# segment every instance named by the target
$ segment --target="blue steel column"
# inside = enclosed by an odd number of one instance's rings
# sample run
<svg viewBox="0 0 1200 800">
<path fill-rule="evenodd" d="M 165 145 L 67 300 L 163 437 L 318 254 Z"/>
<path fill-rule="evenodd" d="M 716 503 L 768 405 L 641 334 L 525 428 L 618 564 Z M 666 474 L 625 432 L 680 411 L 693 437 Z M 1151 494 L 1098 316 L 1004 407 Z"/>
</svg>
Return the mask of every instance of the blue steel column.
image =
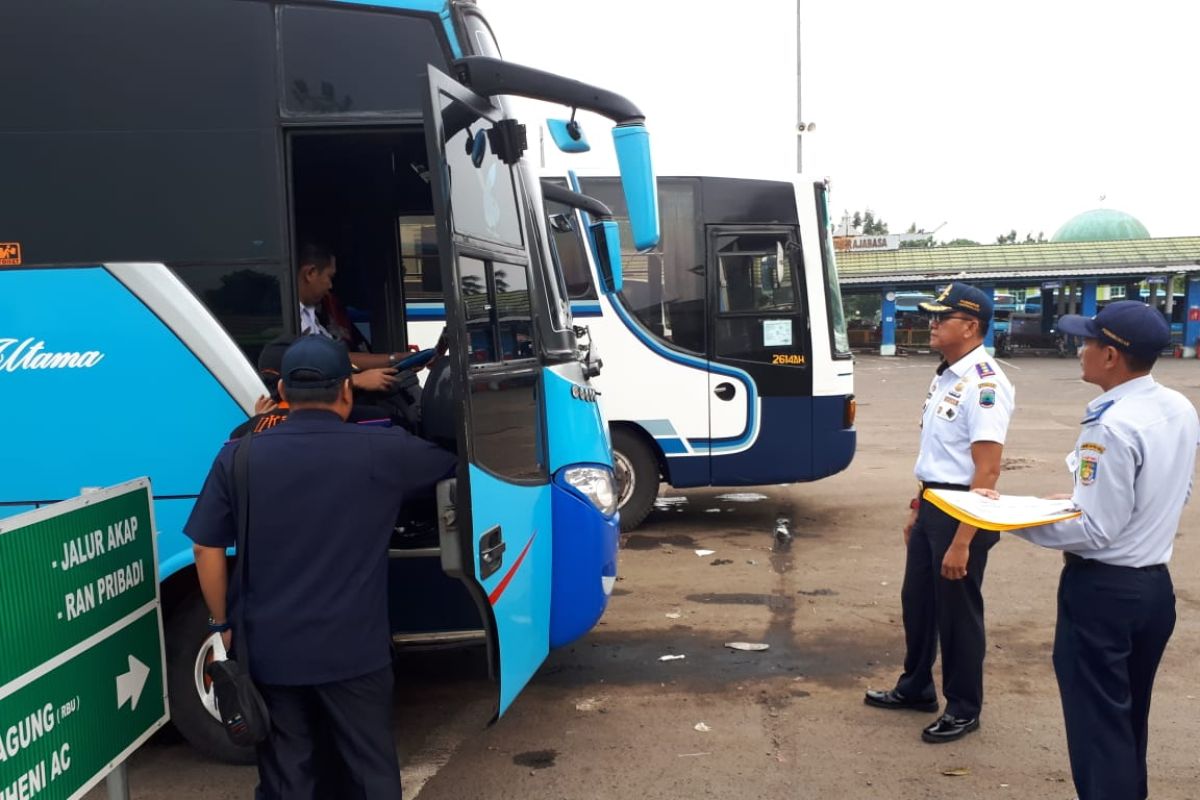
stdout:
<svg viewBox="0 0 1200 800">
<path fill-rule="evenodd" d="M 1097 281 L 1094 279 L 1083 281 L 1082 299 L 1082 303 L 1080 312 L 1082 316 L 1089 317 L 1095 316 L 1097 312 Z"/>
<path fill-rule="evenodd" d="M 888 288 L 883 290 L 881 310 L 881 333 L 880 356 L 894 356 L 896 352 L 895 337 L 895 289 Z"/>
<path fill-rule="evenodd" d="M 995 354 L 994 338 L 995 332 L 995 316 L 993 311 L 993 318 L 990 323 L 984 339 L 984 345 L 990 356 Z M 993 310 L 995 304 L 995 285 L 983 285 L 978 287 L 991 298 L 993 305 Z"/>
<path fill-rule="evenodd" d="M 1200 276 L 1188 275 L 1186 282 L 1186 293 L 1185 297 L 1186 311 L 1183 339 L 1184 355 L 1189 358 L 1197 356 L 1197 341 L 1200 337 Z"/>
</svg>

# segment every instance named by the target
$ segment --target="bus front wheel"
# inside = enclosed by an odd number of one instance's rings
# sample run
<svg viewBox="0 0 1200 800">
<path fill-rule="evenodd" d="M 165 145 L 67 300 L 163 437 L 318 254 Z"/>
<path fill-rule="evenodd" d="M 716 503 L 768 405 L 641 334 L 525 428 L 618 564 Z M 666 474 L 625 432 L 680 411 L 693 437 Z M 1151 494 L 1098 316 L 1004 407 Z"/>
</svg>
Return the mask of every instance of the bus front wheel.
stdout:
<svg viewBox="0 0 1200 800">
<path fill-rule="evenodd" d="M 235 764 L 251 764 L 255 762 L 254 748 L 239 747 L 230 742 L 218 718 L 211 683 L 204 673 L 204 667 L 212 658 L 212 637 L 207 626 L 208 610 L 198 589 L 193 591 L 179 603 L 166 621 L 167 657 L 167 680 L 172 721 L 177 729 L 190 744 L 205 755 L 223 762 Z"/>
<path fill-rule="evenodd" d="M 658 492 L 660 474 L 656 457 L 648 445 L 636 434 L 624 428 L 617 427 L 612 432 L 614 469 L 618 491 L 618 505 L 622 531 L 633 530 L 641 524 L 651 509 Z"/>
</svg>

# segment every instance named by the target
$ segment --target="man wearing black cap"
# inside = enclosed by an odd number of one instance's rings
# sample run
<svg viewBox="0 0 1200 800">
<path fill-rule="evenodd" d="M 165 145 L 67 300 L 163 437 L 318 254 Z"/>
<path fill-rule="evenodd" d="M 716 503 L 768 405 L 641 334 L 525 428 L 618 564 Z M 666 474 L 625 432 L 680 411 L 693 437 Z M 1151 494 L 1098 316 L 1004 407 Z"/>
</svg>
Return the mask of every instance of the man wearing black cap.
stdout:
<svg viewBox="0 0 1200 800">
<path fill-rule="evenodd" d="M 342 798 L 400 798 L 400 778 L 391 728 L 392 670 L 387 598 L 387 546 L 402 504 L 424 495 L 455 469 L 454 456 L 397 428 L 378 428 L 344 424 L 352 405 L 349 356 L 344 345 L 322 336 L 305 336 L 293 343 L 283 355 L 281 393 L 292 409 L 285 421 L 250 440 L 248 473 L 249 523 L 246 538 L 246 595 L 228 586 L 225 551 L 236 542 L 236 495 L 233 464 L 237 443 L 228 443 L 218 455 L 184 530 L 194 543 L 199 582 L 211 615 L 210 629 L 228 634 L 231 622 L 226 609 L 240 603 L 251 674 L 262 693 L 272 718 L 269 738 L 258 747 L 259 799 L 315 797 L 318 784 L 327 795 Z M 332 741 L 343 770 L 315 745 L 319 736 Z"/>
<path fill-rule="evenodd" d="M 1014 388 L 982 344 L 991 320 L 993 303 L 988 294 L 966 283 L 951 283 L 932 303 L 920 303 L 920 309 L 930 316 L 931 346 L 944 357 L 929 388 L 922 415 L 919 453 L 914 471 L 919 483 L 904 530 L 906 549 L 905 575 L 901 595 L 906 644 L 904 671 L 892 690 L 868 690 L 863 702 L 881 708 L 935 712 L 939 708 L 932 671 L 940 642 L 945 709 L 942 716 L 922 730 L 922 740 L 933 743 L 953 741 L 978 728 L 983 692 L 983 662 L 986 649 L 982 584 L 989 552 L 999 535 L 960 523 L 921 497 L 926 488 L 960 489 L 994 487 L 999 476 L 1003 445 L 1014 404 Z"/>
<path fill-rule="evenodd" d="M 1079 353 L 1083 380 L 1101 388 L 1104 392 L 1087 406 L 1075 448 L 1066 459 L 1074 480 L 1073 502 L 1082 512 L 1079 518 L 1012 532 L 1037 544 L 1065 552 L 1058 594 L 1058 619 L 1053 656 L 1063 706 L 1071 768 L 1079 800 L 1140 800 L 1148 794 L 1146 759 L 1149 711 L 1154 677 L 1176 619 L 1173 585 L 1167 568 L 1183 507 L 1190 493 L 1200 431 L 1196 408 L 1184 396 L 1157 383 L 1149 373 L 1160 352 L 1170 343 L 1169 326 L 1158 311 L 1134 300 L 1109 304 L 1092 319 L 1070 314 L 1060 319 L 1058 329 L 1084 338 Z"/>
</svg>

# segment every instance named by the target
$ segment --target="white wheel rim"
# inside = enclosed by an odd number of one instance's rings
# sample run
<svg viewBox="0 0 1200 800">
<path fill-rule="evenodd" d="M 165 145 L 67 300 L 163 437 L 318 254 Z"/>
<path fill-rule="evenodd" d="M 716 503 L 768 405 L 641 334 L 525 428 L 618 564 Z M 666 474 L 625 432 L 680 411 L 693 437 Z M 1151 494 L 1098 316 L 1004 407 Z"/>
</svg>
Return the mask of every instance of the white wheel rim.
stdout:
<svg viewBox="0 0 1200 800">
<path fill-rule="evenodd" d="M 222 721 L 217 706 L 217 700 L 211 681 L 205 673 L 205 667 L 214 660 L 214 640 L 219 641 L 219 634 L 213 634 L 204 640 L 198 650 L 194 667 L 194 681 L 195 689 L 202 705 L 213 718 L 219 722 Z"/>
<path fill-rule="evenodd" d="M 618 496 L 618 508 L 624 508 L 634 492 L 636 484 L 636 475 L 631 462 L 621 451 L 613 450 L 614 472 L 619 491 Z"/>
</svg>

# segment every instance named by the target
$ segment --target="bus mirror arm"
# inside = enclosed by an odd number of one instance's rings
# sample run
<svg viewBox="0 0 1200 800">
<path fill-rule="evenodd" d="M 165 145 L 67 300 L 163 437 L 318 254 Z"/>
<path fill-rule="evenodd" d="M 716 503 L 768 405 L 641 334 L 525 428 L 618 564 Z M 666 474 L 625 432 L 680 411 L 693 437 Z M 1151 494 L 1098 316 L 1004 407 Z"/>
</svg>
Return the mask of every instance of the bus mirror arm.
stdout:
<svg viewBox="0 0 1200 800">
<path fill-rule="evenodd" d="M 590 111 L 605 116 L 619 125 L 641 124 L 646 116 L 628 99 L 614 92 L 558 75 L 511 62 L 483 56 L 469 56 L 455 60 L 454 66 L 458 79 L 477 93 L 485 96 L 510 95 L 556 103 Z"/>
</svg>

